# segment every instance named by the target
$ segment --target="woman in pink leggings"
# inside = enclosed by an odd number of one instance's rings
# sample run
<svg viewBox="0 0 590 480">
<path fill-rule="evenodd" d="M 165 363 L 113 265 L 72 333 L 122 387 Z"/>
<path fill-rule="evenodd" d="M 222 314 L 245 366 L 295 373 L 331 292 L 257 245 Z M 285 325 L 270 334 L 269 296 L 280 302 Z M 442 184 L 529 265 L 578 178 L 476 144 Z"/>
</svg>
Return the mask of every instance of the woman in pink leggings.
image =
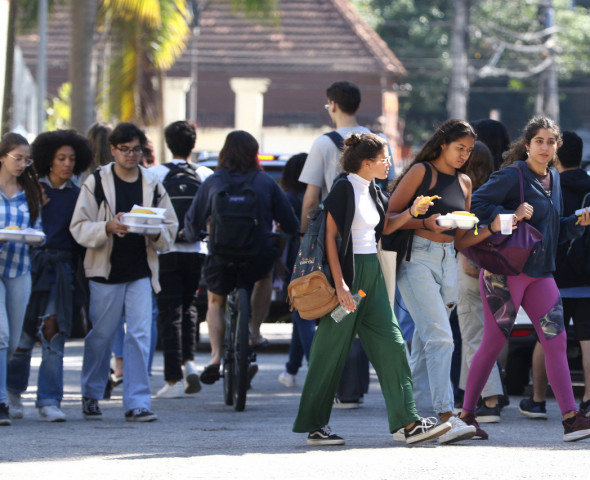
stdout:
<svg viewBox="0 0 590 480">
<path fill-rule="evenodd" d="M 545 352 L 547 374 L 563 417 L 564 441 L 575 441 L 590 437 L 590 419 L 579 413 L 574 399 L 566 353 L 566 336 L 561 299 L 553 277 L 557 244 L 581 236 L 586 225 L 590 224 L 590 214 L 587 210 L 579 219 L 574 215 L 562 218 L 563 205 L 558 174 L 553 165 L 561 138 L 559 127 L 550 119 L 536 116 L 526 126 L 521 136 L 504 155 L 504 164 L 472 197 L 472 210 L 485 225 L 498 214 L 513 213 L 516 227 L 523 218 L 543 234 L 543 239 L 532 251 L 521 274 L 517 276 L 498 275 L 482 270 L 479 279 L 484 311 L 484 330 L 482 342 L 474 357 L 468 374 L 461 418 L 465 423 L 477 427 L 477 438 L 488 439 L 487 433 L 480 429 L 475 418 L 476 403 L 500 352 L 512 330 L 518 309 L 522 306 L 533 324 Z M 520 199 L 520 183 L 519 168 L 523 177 L 524 204 Z M 504 168 L 513 165 L 518 168 Z"/>
</svg>

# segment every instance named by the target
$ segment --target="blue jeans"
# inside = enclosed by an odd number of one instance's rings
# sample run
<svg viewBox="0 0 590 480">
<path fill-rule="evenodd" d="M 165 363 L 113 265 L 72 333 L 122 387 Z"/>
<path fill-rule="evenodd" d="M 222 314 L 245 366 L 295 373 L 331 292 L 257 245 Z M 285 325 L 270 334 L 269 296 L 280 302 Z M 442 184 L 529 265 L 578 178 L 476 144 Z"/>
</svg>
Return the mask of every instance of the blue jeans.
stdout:
<svg viewBox="0 0 590 480">
<path fill-rule="evenodd" d="M 85 339 L 83 362 L 81 377 L 82 393 L 84 397 L 98 399 L 102 398 L 109 375 L 109 366 L 111 354 L 111 346 L 124 311 L 127 328 L 124 343 L 124 360 L 123 404 L 125 411 L 136 408 L 151 408 L 151 392 L 147 368 L 151 338 L 152 310 L 151 296 L 152 292 L 150 279 L 146 277 L 138 280 L 119 284 L 105 284 L 93 281 L 89 282 L 90 296 L 89 314 L 92 328 Z"/>
<path fill-rule="evenodd" d="M 303 356 L 309 361 L 309 355 L 313 338 L 315 333 L 316 327 L 315 321 L 306 320 L 302 319 L 297 311 L 293 311 L 291 318 L 292 324 L 292 335 L 289 348 L 289 357 L 286 366 L 286 371 L 292 375 L 296 375 L 302 364 Z"/>
<path fill-rule="evenodd" d="M 6 403 L 7 399 L 6 387 L 7 379 L 7 366 L 8 360 L 16 349 L 21 335 L 25 313 L 31 290 L 31 277 L 30 272 L 14 278 L 8 278 L 0 277 L 0 403 Z"/>
<path fill-rule="evenodd" d="M 151 335 L 151 339 L 148 362 L 148 374 L 151 375 L 154 354 L 157 345 L 158 335 L 157 321 L 158 315 L 158 308 L 156 299 L 156 295 L 152 291 L 152 316 Z M 125 315 L 123 315 L 112 344 L 112 351 L 116 359 L 117 358 L 123 358 L 123 354 L 125 333 Z"/>
<path fill-rule="evenodd" d="M 42 360 L 39 368 L 36 407 L 40 407 L 52 405 L 59 407 L 63 396 L 63 359 L 66 336 L 60 332 L 56 333 L 49 342 L 42 333 L 38 332 L 42 347 Z M 20 394 L 26 391 L 30 374 L 30 366 L 32 353 L 36 339 L 23 331 L 17 350 L 9 361 L 8 368 L 7 388 L 12 393 Z"/>
<path fill-rule="evenodd" d="M 436 413 L 452 412 L 454 405 L 453 389 L 450 378 L 452 358 L 454 347 L 453 336 L 449 319 L 449 315 L 458 298 L 457 279 L 457 267 L 453 243 L 440 243 L 414 236 L 410 261 L 403 260 L 398 272 L 397 280 L 399 289 L 415 325 L 415 330 L 412 342 L 410 365 L 415 386 L 414 392 L 417 403 L 421 404 L 420 397 L 429 393 L 421 390 L 422 386 L 429 384 L 433 408 Z"/>
</svg>

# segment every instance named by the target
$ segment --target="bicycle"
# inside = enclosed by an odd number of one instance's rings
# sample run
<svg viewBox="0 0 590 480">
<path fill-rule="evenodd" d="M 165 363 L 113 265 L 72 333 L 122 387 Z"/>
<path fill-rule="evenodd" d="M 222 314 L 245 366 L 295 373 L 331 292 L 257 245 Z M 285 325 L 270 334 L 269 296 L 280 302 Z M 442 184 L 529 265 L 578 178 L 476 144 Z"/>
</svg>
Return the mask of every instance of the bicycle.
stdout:
<svg viewBox="0 0 590 480">
<path fill-rule="evenodd" d="M 247 391 L 249 387 L 250 379 L 249 371 L 251 363 L 256 361 L 256 354 L 249 345 L 249 328 L 251 287 L 237 287 L 227 297 L 225 316 L 225 328 L 222 376 L 223 380 L 223 392 L 226 405 L 233 406 L 236 411 L 243 411 L 245 407 Z"/>
</svg>

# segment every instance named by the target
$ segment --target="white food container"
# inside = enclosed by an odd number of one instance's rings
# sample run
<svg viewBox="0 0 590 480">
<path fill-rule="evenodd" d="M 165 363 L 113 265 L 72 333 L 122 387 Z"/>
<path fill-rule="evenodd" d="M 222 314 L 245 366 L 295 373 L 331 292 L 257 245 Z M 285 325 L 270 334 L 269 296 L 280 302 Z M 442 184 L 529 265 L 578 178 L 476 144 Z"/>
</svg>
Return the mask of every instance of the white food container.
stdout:
<svg viewBox="0 0 590 480">
<path fill-rule="evenodd" d="M 134 233 L 142 235 L 150 235 L 157 234 L 161 233 L 162 229 L 162 225 L 136 224 L 130 224 L 122 222 L 129 227 L 128 233 Z"/>
<path fill-rule="evenodd" d="M 45 240 L 45 235 L 42 231 L 29 228 L 26 229 L 19 230 L 7 229 L 0 229 L 0 240 L 7 242 L 26 243 L 41 243 Z"/>
<path fill-rule="evenodd" d="M 453 214 L 447 214 L 437 218 L 437 222 L 439 226 L 447 228 L 452 228 L 471 229 L 478 224 L 479 220 L 476 216 L 472 216 Z"/>
<path fill-rule="evenodd" d="M 152 225 L 160 225 L 165 218 L 164 213 L 165 209 L 161 208 L 147 207 L 143 207 L 136 205 L 134 205 L 131 210 L 142 208 L 141 209 L 149 210 L 153 212 L 153 214 L 143 213 L 131 213 L 133 212 L 125 213 L 122 217 L 122 222 L 128 225 L 141 225 L 145 224 Z"/>
</svg>

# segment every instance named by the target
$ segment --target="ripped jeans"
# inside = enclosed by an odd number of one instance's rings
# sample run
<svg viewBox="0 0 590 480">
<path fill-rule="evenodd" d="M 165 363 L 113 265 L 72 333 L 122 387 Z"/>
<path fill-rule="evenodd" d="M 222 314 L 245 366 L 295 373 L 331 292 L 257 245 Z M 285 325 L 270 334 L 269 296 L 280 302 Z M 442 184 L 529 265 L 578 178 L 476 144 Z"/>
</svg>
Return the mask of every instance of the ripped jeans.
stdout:
<svg viewBox="0 0 590 480">
<path fill-rule="evenodd" d="M 40 407 L 52 405 L 59 407 L 63 396 L 63 358 L 66 335 L 58 331 L 50 340 L 46 339 L 42 332 L 43 324 L 41 324 L 39 335 L 42 347 L 42 360 L 39 368 L 36 407 Z M 18 348 L 8 363 L 7 384 L 7 390 L 12 393 L 19 394 L 25 392 L 28 386 L 30 371 L 31 357 L 36 339 L 23 330 Z"/>
<path fill-rule="evenodd" d="M 513 327 L 518 310 L 522 306 L 532 322 L 545 353 L 545 360 L 547 375 L 562 414 L 577 410 L 572 388 L 570 373 L 567 358 L 567 343 L 561 298 L 553 277 L 534 278 L 522 273 L 517 276 L 494 275 L 482 270 L 480 274 L 480 288 L 484 311 L 484 331 L 481 344 L 473 358 L 467 379 L 464 398 L 463 412 L 474 413 L 480 394 L 502 348 L 506 342 Z"/>
<path fill-rule="evenodd" d="M 426 407 L 427 397 L 431 398 L 433 411 L 438 414 L 453 411 L 454 397 L 450 376 L 452 355 L 454 348 L 453 336 L 448 315 L 458 300 L 457 277 L 457 266 L 453 242 L 442 243 L 415 236 L 413 242 L 410 261 L 403 260 L 398 270 L 397 285 L 409 312 L 416 325 L 412 342 L 410 365 L 414 386 L 414 396 L 417 404 L 421 410 Z"/>
</svg>

